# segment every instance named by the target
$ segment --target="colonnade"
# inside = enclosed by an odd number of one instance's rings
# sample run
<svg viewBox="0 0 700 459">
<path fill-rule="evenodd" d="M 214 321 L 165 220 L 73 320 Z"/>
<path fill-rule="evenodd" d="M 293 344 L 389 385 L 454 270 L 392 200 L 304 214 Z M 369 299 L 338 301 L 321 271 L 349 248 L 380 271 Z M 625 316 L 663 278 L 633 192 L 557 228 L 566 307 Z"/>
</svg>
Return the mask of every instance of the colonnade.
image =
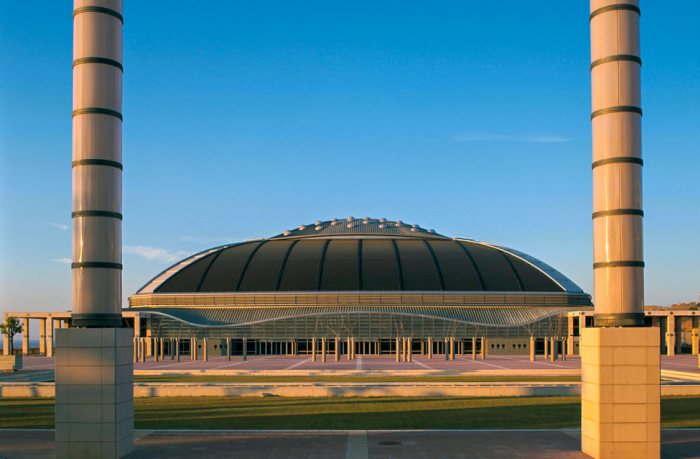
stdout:
<svg viewBox="0 0 700 459">
<path fill-rule="evenodd" d="M 53 357 L 55 348 L 53 336 L 54 337 L 54 328 L 68 328 L 70 321 L 70 313 L 48 313 L 44 315 L 34 313 L 22 314 L 4 313 L 5 318 L 12 316 L 24 315 L 26 317 L 21 317 L 23 327 L 22 338 L 22 354 L 27 356 L 30 352 L 30 348 L 29 344 L 30 338 L 30 320 L 40 320 L 40 325 L 39 354 L 48 357 Z M 3 334 L 3 351 L 4 355 L 9 355 L 9 340 L 7 336 Z"/>
</svg>

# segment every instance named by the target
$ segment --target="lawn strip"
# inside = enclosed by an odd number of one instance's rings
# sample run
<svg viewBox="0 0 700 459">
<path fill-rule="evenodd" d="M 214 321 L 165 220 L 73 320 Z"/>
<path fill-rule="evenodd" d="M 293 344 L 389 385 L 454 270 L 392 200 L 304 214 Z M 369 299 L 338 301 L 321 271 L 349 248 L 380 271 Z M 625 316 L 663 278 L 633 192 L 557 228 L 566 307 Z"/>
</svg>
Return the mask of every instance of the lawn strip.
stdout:
<svg viewBox="0 0 700 459">
<path fill-rule="evenodd" d="M 495 398 L 439 397 L 380 397 L 376 398 L 354 397 L 301 397 L 295 398 L 273 397 L 160 397 L 135 399 L 135 428 L 140 429 L 190 429 L 194 430 L 243 429 L 377 430 L 388 429 L 580 429 L 580 410 L 581 402 L 579 397 L 529 397 Z M 54 428 L 54 398 L 0 398 L 0 428 Z M 700 428 L 700 397 L 663 397 L 661 405 L 662 428 Z"/>
</svg>

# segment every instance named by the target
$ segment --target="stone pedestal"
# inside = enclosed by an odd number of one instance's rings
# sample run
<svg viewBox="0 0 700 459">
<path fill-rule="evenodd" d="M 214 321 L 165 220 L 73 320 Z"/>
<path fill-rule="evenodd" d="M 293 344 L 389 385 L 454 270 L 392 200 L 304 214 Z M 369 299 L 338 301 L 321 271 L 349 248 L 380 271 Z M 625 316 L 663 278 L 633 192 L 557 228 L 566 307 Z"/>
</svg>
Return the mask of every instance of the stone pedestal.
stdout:
<svg viewBox="0 0 700 459">
<path fill-rule="evenodd" d="M 134 441 L 133 370 L 132 354 L 133 331 L 127 328 L 75 329 L 57 329 L 56 334 L 56 458 L 121 458 L 132 452 Z"/>
<path fill-rule="evenodd" d="M 582 385 L 582 451 L 596 459 L 615 458 L 660 458 L 660 356 L 658 328 L 585 328 L 581 333 Z"/>
</svg>

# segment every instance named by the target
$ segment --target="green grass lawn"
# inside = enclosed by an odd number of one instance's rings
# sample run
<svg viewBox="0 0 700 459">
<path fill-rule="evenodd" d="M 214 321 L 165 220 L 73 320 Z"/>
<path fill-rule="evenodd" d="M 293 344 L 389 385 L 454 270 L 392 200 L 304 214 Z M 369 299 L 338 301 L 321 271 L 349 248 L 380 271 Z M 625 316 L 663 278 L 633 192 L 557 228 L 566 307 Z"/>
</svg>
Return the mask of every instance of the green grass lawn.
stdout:
<svg viewBox="0 0 700 459">
<path fill-rule="evenodd" d="M 209 383 L 312 383 L 316 382 L 323 383 L 363 383 L 372 382 L 376 383 L 391 382 L 443 382 L 447 383 L 454 382 L 581 382 L 581 376 L 424 376 L 416 377 L 404 376 L 382 377 L 330 377 L 308 376 L 243 376 L 191 375 L 134 375 L 134 382 L 139 383 L 153 382 L 174 383 L 192 383 L 196 382 Z"/>
<path fill-rule="evenodd" d="M 300 398 L 266 397 L 163 397 L 159 398 L 139 398 L 135 400 L 135 428 L 140 429 L 321 429 L 358 430 L 388 429 L 543 429 L 580 428 L 580 397 L 465 398 L 457 397 L 390 397 L 370 398 L 348 397 Z M 54 428 L 54 398 L 0 398 L 0 428 Z M 661 407 L 662 428 L 700 427 L 700 397 L 663 397 Z"/>
</svg>

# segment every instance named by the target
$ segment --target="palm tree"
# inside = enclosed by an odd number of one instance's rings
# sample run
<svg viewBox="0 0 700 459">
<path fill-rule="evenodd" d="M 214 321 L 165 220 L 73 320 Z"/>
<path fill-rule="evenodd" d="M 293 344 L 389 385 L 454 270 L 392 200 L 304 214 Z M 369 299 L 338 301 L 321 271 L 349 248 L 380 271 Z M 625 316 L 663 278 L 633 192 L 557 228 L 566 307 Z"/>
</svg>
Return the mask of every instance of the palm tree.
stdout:
<svg viewBox="0 0 700 459">
<path fill-rule="evenodd" d="M 15 335 L 23 332 L 23 326 L 17 317 L 6 317 L 5 323 L 0 324 L 0 332 L 8 337 L 9 343 L 9 355 L 13 355 L 13 339 Z"/>
</svg>

